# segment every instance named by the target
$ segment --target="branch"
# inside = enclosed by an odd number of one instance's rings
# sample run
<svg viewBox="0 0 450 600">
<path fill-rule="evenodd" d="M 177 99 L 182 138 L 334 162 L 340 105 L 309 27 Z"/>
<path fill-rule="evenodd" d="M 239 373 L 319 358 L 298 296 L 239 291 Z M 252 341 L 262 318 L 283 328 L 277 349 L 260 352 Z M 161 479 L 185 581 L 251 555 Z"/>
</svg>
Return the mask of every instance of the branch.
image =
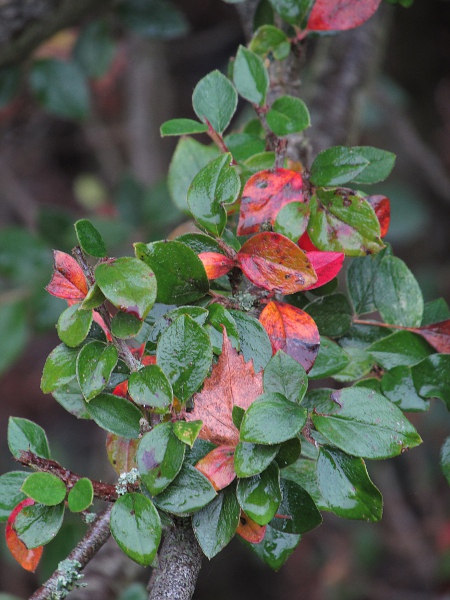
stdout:
<svg viewBox="0 0 450 600">
<path fill-rule="evenodd" d="M 196 583 L 201 567 L 203 556 L 201 549 L 195 537 L 189 521 L 179 519 L 175 526 L 167 531 L 159 555 L 159 566 L 154 569 L 149 584 L 150 591 L 149 600 L 190 600 L 194 592 Z"/>
<path fill-rule="evenodd" d="M 79 569 L 83 569 L 90 561 L 105 543 L 108 539 L 110 535 L 110 529 L 109 524 L 112 505 L 98 516 L 89 529 L 84 537 L 69 555 L 67 560 L 79 563 Z M 46 600 L 53 597 L 58 588 L 59 579 L 63 572 L 58 568 L 52 575 L 28 600 Z"/>
</svg>

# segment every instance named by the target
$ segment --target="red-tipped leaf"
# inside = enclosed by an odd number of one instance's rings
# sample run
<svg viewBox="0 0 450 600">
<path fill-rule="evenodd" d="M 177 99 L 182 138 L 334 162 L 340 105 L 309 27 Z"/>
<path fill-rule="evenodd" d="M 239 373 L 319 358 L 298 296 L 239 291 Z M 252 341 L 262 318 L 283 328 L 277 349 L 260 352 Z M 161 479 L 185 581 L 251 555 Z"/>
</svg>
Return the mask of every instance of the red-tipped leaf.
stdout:
<svg viewBox="0 0 450 600">
<path fill-rule="evenodd" d="M 230 258 L 222 254 L 214 252 L 205 252 L 198 255 L 198 256 L 202 262 L 206 272 L 208 279 L 212 280 L 222 276 L 229 272 L 235 265 L 235 262 Z"/>
<path fill-rule="evenodd" d="M 210 452 L 197 463 L 196 468 L 208 478 L 216 491 L 218 491 L 226 487 L 235 479 L 236 475 L 234 467 L 234 458 L 235 446 L 219 446 Z"/>
<path fill-rule="evenodd" d="M 25 545 L 19 538 L 14 528 L 14 523 L 18 515 L 22 509 L 35 503 L 33 499 L 29 498 L 26 498 L 16 506 L 10 515 L 7 521 L 5 533 L 6 535 L 6 543 L 9 550 L 14 559 L 26 570 L 31 572 L 35 571 L 42 555 L 43 549 L 42 545 L 36 548 L 28 549 Z"/>
<path fill-rule="evenodd" d="M 311 31 L 339 31 L 351 29 L 359 26 L 373 16 L 382 0 L 316 0 L 309 17 L 307 25 L 307 29 Z"/>
<path fill-rule="evenodd" d="M 88 292 L 88 286 L 83 271 L 76 261 L 69 254 L 55 250 L 54 253 L 54 272 L 51 280 L 45 288 L 50 294 L 63 299 L 70 300 L 83 300 Z"/>
<path fill-rule="evenodd" d="M 318 277 L 317 282 L 308 288 L 308 290 L 314 289 L 324 285 L 336 277 L 343 265 L 345 257 L 344 253 L 334 252 L 311 251 L 306 253 L 306 254 L 312 265 Z"/>
</svg>

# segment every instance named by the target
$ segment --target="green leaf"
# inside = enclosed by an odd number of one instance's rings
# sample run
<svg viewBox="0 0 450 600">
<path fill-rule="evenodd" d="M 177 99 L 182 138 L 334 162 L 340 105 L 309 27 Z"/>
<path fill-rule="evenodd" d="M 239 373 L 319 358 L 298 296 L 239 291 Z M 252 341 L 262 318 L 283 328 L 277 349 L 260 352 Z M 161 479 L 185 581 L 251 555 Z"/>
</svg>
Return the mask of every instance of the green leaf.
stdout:
<svg viewBox="0 0 450 600">
<path fill-rule="evenodd" d="M 197 254 L 204 252 L 214 252 L 224 254 L 223 250 L 216 240 L 212 237 L 208 235 L 201 233 L 187 233 L 176 238 L 176 241 L 181 242 L 188 246 Z"/>
<path fill-rule="evenodd" d="M 184 244 L 178 241 L 161 241 L 148 244 L 138 243 L 134 244 L 136 256 L 154 271 L 158 285 L 156 300 L 161 303 L 182 305 L 182 304 L 194 302 L 204 296 L 209 290 L 209 284 L 203 264 L 194 251 Z"/>
<path fill-rule="evenodd" d="M 107 299 L 116 307 L 135 316 L 141 320 L 145 318 L 155 302 L 157 294 L 157 286 L 155 274 L 149 266 L 136 258 L 124 257 L 99 264 L 95 271 L 96 282 Z"/>
<path fill-rule="evenodd" d="M 77 221 L 74 225 L 79 244 L 85 253 L 96 258 L 102 258 L 107 256 L 106 246 L 101 235 L 91 222 L 85 218 Z"/>
<path fill-rule="evenodd" d="M 372 147 L 364 146 L 353 147 L 354 151 L 370 162 L 357 176 L 353 178 L 353 182 L 355 183 L 364 185 L 377 183 L 385 180 L 390 174 L 394 166 L 396 155 L 387 151 Z"/>
<path fill-rule="evenodd" d="M 150 341 L 157 343 L 162 333 L 167 330 L 174 321 L 180 316 L 185 315 L 189 315 L 194 321 L 200 325 L 204 325 L 208 316 L 208 310 L 199 306 L 181 306 L 183 307 L 176 308 L 166 313 L 157 320 L 150 333 Z"/>
<path fill-rule="evenodd" d="M 308 375 L 309 379 L 320 379 L 332 376 L 340 372 L 349 364 L 350 360 L 349 356 L 347 354 L 339 345 L 325 337 L 321 337 L 319 351 L 313 366 Z"/>
<path fill-rule="evenodd" d="M 265 141 L 260 137 L 246 133 L 233 133 L 226 136 L 224 140 L 226 146 L 233 156 L 236 161 L 241 162 L 246 160 L 254 155 L 264 151 L 265 149 Z"/>
<path fill-rule="evenodd" d="M 284 533 L 295 534 L 303 534 L 311 530 L 321 524 L 322 518 L 310 495 L 298 484 L 289 480 L 281 479 L 280 484 L 282 495 L 282 500 L 278 508 L 278 514 L 290 516 L 292 518 L 280 518 L 276 517 L 270 522 L 270 526 L 275 529 Z"/>
<path fill-rule="evenodd" d="M 420 326 L 423 313 L 424 302 L 421 290 L 414 276 L 402 260 L 393 256 L 385 256 L 381 261 L 373 286 L 374 298 L 376 307 L 385 322 L 410 327 Z"/>
<path fill-rule="evenodd" d="M 272 25 L 266 24 L 258 28 L 253 35 L 248 48 L 253 52 L 265 58 L 271 52 L 276 60 L 281 60 L 287 57 L 290 51 L 290 43 L 286 34 L 280 29 Z"/>
<path fill-rule="evenodd" d="M 280 447 L 279 445 L 268 445 L 256 444 L 245 442 L 239 442 L 235 449 L 234 464 L 236 473 L 238 477 L 250 477 L 256 475 L 266 469 L 276 456 Z"/>
<path fill-rule="evenodd" d="M 229 542 L 234 535 L 237 527 L 239 523 L 240 509 L 233 487 L 228 487 L 222 491 L 206 506 L 194 514 L 192 521 L 193 530 L 196 537 L 204 554 L 210 559 L 220 552 Z"/>
<path fill-rule="evenodd" d="M 269 337 L 263 326 L 258 320 L 244 312 L 236 310 L 229 310 L 229 312 L 234 319 L 239 333 L 241 351 L 246 362 L 253 360 L 255 372 L 258 372 L 265 367 L 272 356 L 272 349 Z"/>
<path fill-rule="evenodd" d="M 67 411 L 71 414 L 80 419 L 90 419 L 90 416 L 87 410 L 86 405 L 77 380 L 72 378 L 71 382 L 55 390 L 52 394 L 56 401 Z"/>
<path fill-rule="evenodd" d="M 105 297 L 100 289 L 97 284 L 94 284 L 89 290 L 82 303 L 81 304 L 81 308 L 84 310 L 91 310 L 99 307 L 105 301 Z"/>
<path fill-rule="evenodd" d="M 51 353 L 48 357 L 44 365 L 41 383 L 41 390 L 45 393 L 50 393 L 66 384 L 70 383 L 76 376 L 76 363 L 79 350 L 70 348 L 63 344 L 59 344 Z"/>
<path fill-rule="evenodd" d="M 25 507 L 20 511 L 15 520 L 14 527 L 19 537 L 28 548 L 35 548 L 48 543 L 53 540 L 61 527 L 64 515 L 64 502 L 54 506 L 46 506 L 42 504 L 36 504 Z"/>
<path fill-rule="evenodd" d="M 280 469 L 284 468 L 296 462 L 300 456 L 301 450 L 301 443 L 299 437 L 295 437 L 282 443 L 276 457 L 276 462 Z"/>
<path fill-rule="evenodd" d="M 194 467 L 188 464 L 184 464 L 175 480 L 160 494 L 154 498 L 155 505 L 162 510 L 180 516 L 186 516 L 199 510 L 211 502 L 217 495 L 213 487 L 207 478 Z"/>
<path fill-rule="evenodd" d="M 0 109 L 2 109 L 10 103 L 14 98 L 19 90 L 21 75 L 20 69 L 16 66 L 8 66 L 0 68 Z"/>
<path fill-rule="evenodd" d="M 162 530 L 160 517 L 152 502 L 141 493 L 126 493 L 115 502 L 111 514 L 110 523 L 111 533 L 119 547 L 126 555 L 139 564 L 147 566 L 154 560 L 160 543 Z"/>
<path fill-rule="evenodd" d="M 314 1 L 312 0 L 269 0 L 274 10 L 287 22 L 302 27 L 306 25 L 306 19 Z"/>
<path fill-rule="evenodd" d="M 89 413 L 94 421 L 102 428 L 110 432 L 125 438 L 130 439 L 138 438 L 140 433 L 140 421 L 142 414 L 140 410 L 128 400 L 124 398 L 110 394 L 103 393 L 91 400 L 88 406 Z"/>
<path fill-rule="evenodd" d="M 77 377 L 81 390 L 86 401 L 90 401 L 100 393 L 107 385 L 118 360 L 118 350 L 111 344 L 106 345 L 98 341 L 94 341 L 85 345 L 79 353 L 76 362 L 76 371 Z"/>
<path fill-rule="evenodd" d="M 188 445 L 192 448 L 202 427 L 202 421 L 193 421 L 189 422 L 181 421 L 175 421 L 173 424 L 173 431 L 177 438 L 183 443 Z"/>
<path fill-rule="evenodd" d="M 50 473 L 42 472 L 31 473 L 22 486 L 22 491 L 28 496 L 37 502 L 49 506 L 55 506 L 64 501 L 66 494 L 66 485 L 57 476 Z"/>
<path fill-rule="evenodd" d="M 297 534 L 289 534 L 278 531 L 269 525 L 267 525 L 263 541 L 257 544 L 250 543 L 244 540 L 245 545 L 250 548 L 254 553 L 270 567 L 277 572 L 280 569 L 298 545 L 302 537 Z"/>
<path fill-rule="evenodd" d="M 131 373 L 128 385 L 128 393 L 136 404 L 151 407 L 154 411 L 163 413 L 167 412 L 167 407 L 172 403 L 173 397 L 172 388 L 164 373 L 160 367 L 156 365 L 148 365 L 138 371 Z"/>
<path fill-rule="evenodd" d="M 51 58 L 46 58 L 35 61 L 32 66 L 29 79 L 31 91 L 41 105 L 49 112 L 65 118 L 80 120 L 86 119 L 90 110 L 90 97 L 86 79 L 80 66 L 74 62 L 63 61 Z"/>
<path fill-rule="evenodd" d="M 173 424 L 169 422 L 157 425 L 143 436 L 140 443 L 136 457 L 138 468 L 143 482 L 152 495 L 156 495 L 162 492 L 174 479 L 178 474 L 183 463 L 186 445 L 180 441 L 173 431 Z"/>
<path fill-rule="evenodd" d="M 279 443 L 294 437 L 306 423 L 307 411 L 278 393 L 265 393 L 255 400 L 250 406 L 245 415 L 241 425 L 240 434 L 240 440 L 260 444 L 266 444 L 271 445 Z"/>
<path fill-rule="evenodd" d="M 338 391 L 331 392 L 329 396 L 332 404 L 324 414 L 317 408 L 312 415 L 312 420 L 317 430 L 321 433 L 335 445 L 346 453 L 364 458 L 380 459 L 398 455 L 408 448 L 414 447 L 421 443 L 421 439 L 414 428 L 404 416 L 399 409 L 383 396 L 371 390 L 359 387 L 360 388 L 348 388 Z"/>
<path fill-rule="evenodd" d="M 440 457 L 440 465 L 443 473 L 447 480 L 450 486 L 450 436 L 445 441 L 441 448 Z"/>
<path fill-rule="evenodd" d="M 308 224 L 310 212 L 309 204 L 301 202 L 291 202 L 285 205 L 277 214 L 274 225 L 274 231 L 275 231 L 284 235 L 296 243 L 304 232 L 305 232 Z"/>
<path fill-rule="evenodd" d="M 172 385 L 174 394 L 181 403 L 185 403 L 193 393 L 199 389 L 207 375 L 211 366 L 212 358 L 212 350 L 208 335 L 192 318 L 186 315 L 182 315 L 176 319 L 172 325 L 162 334 L 157 349 L 157 363 L 162 368 Z"/>
<path fill-rule="evenodd" d="M 296 483 L 306 490 L 313 500 L 319 510 L 328 510 L 328 506 L 321 493 L 318 482 L 317 475 L 317 458 L 314 459 L 301 457 L 301 458 L 291 465 L 282 470 L 281 475 L 283 479 L 288 479 Z M 305 444 L 303 444 L 303 449 L 305 448 Z M 311 446 L 311 444 L 306 444 L 307 446 Z"/>
<path fill-rule="evenodd" d="M 367 351 L 383 369 L 391 369 L 398 366 L 413 366 L 431 354 L 433 350 L 425 340 L 419 336 L 407 331 L 399 331 L 387 336 L 369 346 Z"/>
<path fill-rule="evenodd" d="M 424 398 L 430 398 L 437 397 L 444 401 L 449 411 L 450 409 L 450 355 L 444 354 L 435 354 L 426 358 L 411 369 L 415 388 L 418 394 Z"/>
<path fill-rule="evenodd" d="M 0 522 L 6 521 L 12 511 L 20 502 L 26 498 L 25 494 L 21 491 L 21 487 L 26 478 L 29 476 L 29 472 L 15 471 L 11 471 L 0 476 Z"/>
<path fill-rule="evenodd" d="M 263 374 L 264 391 L 267 393 L 274 392 L 278 392 L 285 396 L 289 401 L 300 403 L 308 387 L 308 377 L 303 367 L 295 360 L 282 351 L 280 349 L 270 360 L 267 364 Z"/>
<path fill-rule="evenodd" d="M 213 349 L 215 353 L 220 354 L 222 350 L 223 339 L 222 330 L 222 326 L 225 326 L 226 331 L 232 345 L 238 352 L 240 349 L 239 331 L 235 320 L 229 311 L 219 304 L 214 303 L 208 306 L 209 312 L 207 321 L 210 326 L 208 330 L 212 340 L 211 329 L 217 332 L 217 343 Z"/>
<path fill-rule="evenodd" d="M 268 127 L 278 136 L 285 136 L 293 133 L 297 133 L 302 131 L 310 126 L 310 117 L 309 112 L 305 104 L 301 99 L 289 95 L 285 95 L 276 99 L 272 104 L 266 116 Z"/>
<path fill-rule="evenodd" d="M 424 305 L 424 311 L 422 319 L 421 326 L 437 323 L 446 320 L 450 319 L 450 309 L 446 301 L 442 298 L 439 298 L 432 301 L 428 302 Z"/>
<path fill-rule="evenodd" d="M 341 337 L 349 330 L 352 323 L 352 311 L 346 296 L 343 294 L 332 294 L 320 298 L 307 305 L 304 309 L 314 320 L 322 336 L 337 337 Z"/>
<path fill-rule="evenodd" d="M 82 478 L 77 481 L 68 494 L 68 507 L 73 512 L 81 512 L 88 509 L 92 505 L 94 494 L 94 490 L 91 481 L 87 478 Z"/>
<path fill-rule="evenodd" d="M 189 212 L 189 208 L 187 204 L 187 195 L 189 187 L 196 174 L 213 159 L 220 153 L 216 146 L 206 146 L 189 137 L 180 139 L 171 160 L 168 173 L 168 187 L 172 200 L 179 209 L 184 212 Z"/>
<path fill-rule="evenodd" d="M 240 190 L 240 180 L 236 168 L 231 165 L 232 157 L 230 153 L 225 153 L 215 159 L 198 172 L 194 178 L 188 190 L 187 201 L 192 214 L 198 223 L 210 233 L 216 236 L 221 235 L 227 223 L 227 213 L 224 204 L 231 204 L 237 200 Z"/>
<path fill-rule="evenodd" d="M 118 8 L 118 13 L 127 28 L 131 29 L 139 35 L 152 39 L 161 39 L 170 40 L 185 35 L 189 30 L 189 25 L 182 11 L 174 4 L 169 0 L 153 0 L 149 3 L 148 0 L 126 0 L 122 2 Z"/>
<path fill-rule="evenodd" d="M 27 315 L 27 307 L 25 302 L 13 302 L 0 305 L 0 374 L 6 371 L 19 356 L 25 348 L 30 334 Z"/>
<path fill-rule="evenodd" d="M 310 178 L 312 183 L 317 186 L 337 186 L 352 181 L 355 177 L 361 173 L 370 165 L 370 161 L 353 148 L 349 148 L 342 146 L 336 146 L 327 149 L 319 153 L 316 157 L 311 167 L 311 173 Z"/>
<path fill-rule="evenodd" d="M 347 286 L 350 299 L 356 315 L 362 315 L 376 311 L 373 292 L 373 284 L 376 278 L 379 266 L 384 251 L 375 255 L 370 255 L 362 257 L 355 257 L 352 261 L 347 272 Z"/>
<path fill-rule="evenodd" d="M 240 45 L 235 59 L 233 69 L 233 75 L 235 87 L 240 95 L 251 103 L 261 106 L 265 105 L 267 91 L 269 86 L 269 77 L 267 69 L 259 55 Z"/>
<path fill-rule="evenodd" d="M 399 407 L 403 412 L 422 412 L 429 410 L 430 401 L 424 399 L 419 396 L 415 388 L 411 368 L 407 366 L 398 366 L 393 368 L 384 374 L 381 380 L 381 391 L 388 399 Z"/>
<path fill-rule="evenodd" d="M 208 441 L 203 439 L 197 438 L 195 441 L 191 450 L 186 453 L 185 463 L 194 466 L 203 458 L 217 446 Z"/>
<path fill-rule="evenodd" d="M 245 410 L 240 407 L 236 405 L 234 405 L 232 409 L 232 419 L 233 423 L 237 429 L 240 429 L 242 421 L 243 418 L 245 414 Z"/>
<path fill-rule="evenodd" d="M 276 513 L 281 500 L 280 477 L 278 466 L 273 462 L 266 470 L 255 476 L 243 479 L 239 479 L 236 492 L 237 499 L 243 511 L 252 519 L 261 526 L 268 524 L 272 519 Z"/>
<path fill-rule="evenodd" d="M 375 522 L 381 520 L 383 503 L 381 494 L 370 479 L 364 462 L 361 458 L 357 458 L 330 447 L 321 446 L 317 466 L 317 475 L 321 492 L 330 509 L 340 517 L 350 519 L 361 519 Z"/>
<path fill-rule="evenodd" d="M 215 70 L 207 75 L 199 81 L 194 90 L 192 98 L 192 102 L 195 113 L 203 123 L 210 123 L 213 129 L 220 134 L 227 128 L 236 110 L 237 104 L 237 94 L 235 88 L 228 78 L 217 70 Z"/>
<path fill-rule="evenodd" d="M 111 321 L 111 335 L 120 339 L 128 339 L 137 336 L 140 332 L 143 326 L 143 322 L 137 317 L 132 314 L 126 312 L 118 311 Z"/>
<path fill-rule="evenodd" d="M 208 126 L 195 120 L 184 118 L 180 118 L 176 119 L 172 119 L 162 124 L 160 130 L 161 137 L 170 136 L 175 136 L 193 134 L 203 133 L 208 130 Z"/>
<path fill-rule="evenodd" d="M 247 179 L 252 174 L 262 170 L 268 170 L 274 168 L 275 162 L 275 153 L 272 151 L 265 151 L 255 155 L 244 161 L 244 165 L 251 173 L 247 175 Z"/>
<path fill-rule="evenodd" d="M 83 310 L 80 303 L 71 305 L 61 314 L 58 320 L 57 327 L 58 335 L 62 342 L 71 347 L 75 347 L 80 345 L 88 335 L 92 322 L 93 316 L 92 311 Z"/>
<path fill-rule="evenodd" d="M 89 23 L 82 29 L 77 39 L 73 53 L 74 59 L 80 66 L 86 76 L 90 78 L 97 79 L 105 75 L 110 69 L 116 50 L 116 45 L 112 36 L 110 27 L 108 22 L 102 20 L 98 20 Z"/>
<path fill-rule="evenodd" d="M 15 458 L 20 458 L 21 451 L 30 451 L 44 458 L 50 458 L 50 450 L 45 432 L 40 426 L 29 420 L 17 417 L 10 417 L 8 422 L 7 439 L 9 450 Z"/>
</svg>

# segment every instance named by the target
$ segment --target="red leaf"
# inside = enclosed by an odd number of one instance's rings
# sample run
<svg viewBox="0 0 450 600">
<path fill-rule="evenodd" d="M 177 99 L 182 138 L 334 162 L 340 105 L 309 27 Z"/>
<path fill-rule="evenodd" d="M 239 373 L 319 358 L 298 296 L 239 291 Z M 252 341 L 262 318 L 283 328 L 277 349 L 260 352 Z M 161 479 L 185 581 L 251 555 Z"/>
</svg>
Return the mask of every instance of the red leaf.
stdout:
<svg viewBox="0 0 450 600">
<path fill-rule="evenodd" d="M 313 252 L 307 252 L 306 254 L 312 265 L 318 277 L 317 282 L 308 288 L 305 289 L 309 290 L 314 289 L 324 285 L 336 277 L 336 276 L 342 268 L 345 256 L 343 253 L 333 252 L 311 251 Z"/>
<path fill-rule="evenodd" d="M 34 505 L 35 501 L 30 498 L 26 498 L 16 506 L 10 515 L 7 521 L 5 533 L 6 535 L 6 543 L 10 552 L 14 558 L 25 570 L 35 572 L 43 552 L 43 545 L 36 548 L 28 549 L 25 545 L 19 538 L 13 526 L 17 516 L 24 507 Z"/>
<path fill-rule="evenodd" d="M 263 541 L 265 535 L 266 529 L 266 525 L 262 526 L 258 524 L 247 516 L 244 512 L 241 512 L 240 521 L 236 531 L 236 533 L 242 537 L 246 540 L 251 543 L 259 543 Z"/>
<path fill-rule="evenodd" d="M 302 177 L 298 172 L 280 168 L 280 169 L 261 171 L 252 176 L 247 182 L 243 189 L 240 212 L 240 216 L 237 231 L 237 235 L 245 235 L 258 232 L 263 224 L 267 223 L 273 225 L 276 217 L 281 208 L 287 204 L 294 201 L 303 202 Z"/>
<path fill-rule="evenodd" d="M 236 475 L 234 467 L 234 458 L 235 446 L 219 446 L 210 452 L 195 465 L 197 469 L 207 477 L 217 492 L 226 487 L 235 479 Z"/>
<path fill-rule="evenodd" d="M 252 360 L 246 363 L 243 357 L 231 345 L 225 329 L 224 329 L 222 352 L 217 363 L 213 366 L 211 376 L 205 380 L 202 392 L 194 394 L 194 410 L 184 416 L 187 421 L 201 420 L 203 424 L 199 437 L 210 441 L 218 446 L 236 446 L 239 441 L 239 432 L 233 423 L 232 416 L 233 406 L 238 406 L 246 410 L 255 399 L 263 393 L 262 373 L 255 374 Z"/>
<path fill-rule="evenodd" d="M 369 19 L 376 11 L 382 0 L 316 0 L 309 17 L 307 25 L 307 29 L 311 31 L 330 31 L 347 30 L 357 27 Z"/>
<path fill-rule="evenodd" d="M 202 262 L 206 272 L 208 279 L 212 280 L 222 276 L 229 272 L 235 265 L 235 262 L 230 258 L 222 254 L 213 252 L 205 252 L 198 255 L 198 256 Z"/>
<path fill-rule="evenodd" d="M 450 354 L 450 319 L 437 323 L 416 328 L 410 328 L 409 330 L 421 336 L 439 353 Z"/>
<path fill-rule="evenodd" d="M 144 356 L 143 356 L 141 361 L 144 366 L 152 365 L 156 364 L 156 355 L 146 355 Z"/>
<path fill-rule="evenodd" d="M 307 252 L 312 251 L 319 251 L 319 250 L 312 242 L 307 231 L 303 233 L 303 234 L 298 241 L 298 246 L 303 250 Z"/>
<path fill-rule="evenodd" d="M 128 392 L 128 380 L 125 380 L 116 386 L 113 391 L 113 394 L 120 397 L 127 398 Z"/>
<path fill-rule="evenodd" d="M 389 228 L 391 215 L 390 206 L 390 200 L 386 196 L 380 195 L 373 195 L 365 198 L 373 208 L 380 224 L 380 237 L 383 238 L 387 233 Z"/>
<path fill-rule="evenodd" d="M 103 330 L 108 341 L 112 342 L 112 336 L 103 319 L 99 313 L 94 310 L 93 313 L 93 319 Z"/>
<path fill-rule="evenodd" d="M 236 255 L 242 270 L 249 280 L 258 286 L 271 291 L 276 291 L 286 294 L 294 293 L 308 288 L 317 281 L 317 276 L 305 253 L 293 242 L 281 234 L 270 232 L 264 232 L 254 236 L 245 243 Z"/>
<path fill-rule="evenodd" d="M 307 372 L 312 368 L 318 353 L 320 344 L 320 337 L 318 329 L 312 317 L 300 309 L 285 303 L 275 302 L 272 301 L 266 305 L 261 314 L 259 319 L 267 332 L 271 341 L 273 351 L 274 355 L 278 350 L 282 350 L 302 365 Z"/>
<path fill-rule="evenodd" d="M 69 300 L 83 300 L 88 291 L 86 279 L 81 268 L 75 260 L 69 254 L 54 250 L 54 272 L 50 283 L 46 286 L 46 290 L 51 294 L 57 297 Z"/>
</svg>

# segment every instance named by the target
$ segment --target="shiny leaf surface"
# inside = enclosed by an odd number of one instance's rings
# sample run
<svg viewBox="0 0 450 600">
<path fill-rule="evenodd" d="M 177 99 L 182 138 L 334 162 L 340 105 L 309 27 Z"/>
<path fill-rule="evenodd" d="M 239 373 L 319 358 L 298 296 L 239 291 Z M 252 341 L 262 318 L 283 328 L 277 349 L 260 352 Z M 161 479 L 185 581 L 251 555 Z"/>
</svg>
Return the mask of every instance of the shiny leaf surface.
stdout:
<svg viewBox="0 0 450 600">
<path fill-rule="evenodd" d="M 121 437 L 132 439 L 137 438 L 140 432 L 140 421 L 142 414 L 140 410 L 128 400 L 115 395 L 103 393 L 91 400 L 88 406 L 89 413 L 93 420 L 102 428 Z"/>
<path fill-rule="evenodd" d="M 269 85 L 269 74 L 260 56 L 249 50 L 243 46 L 240 46 L 235 59 L 233 67 L 233 77 L 235 86 L 239 94 L 245 99 L 254 104 L 261 106 L 265 105 L 266 96 Z"/>
<path fill-rule="evenodd" d="M 263 377 L 264 393 L 275 392 L 279 392 L 289 400 L 300 403 L 308 387 L 308 379 L 305 369 L 294 359 L 281 350 L 278 350 L 267 365 L 264 371 Z"/>
<path fill-rule="evenodd" d="M 242 510 L 253 520 L 260 525 L 266 525 L 271 521 L 275 514 L 281 501 L 280 479 L 278 466 L 273 463 L 265 470 L 256 476 L 239 479 L 236 492 L 237 498 Z"/>
<path fill-rule="evenodd" d="M 213 129 L 220 134 L 226 129 L 237 107 L 237 94 L 233 85 L 226 76 L 216 70 L 207 75 L 199 81 L 194 90 L 192 100 L 193 107 L 196 114 L 203 123 L 210 123 Z"/>
<path fill-rule="evenodd" d="M 236 475 L 234 468 L 234 446 L 220 446 L 214 449 L 199 461 L 195 466 L 198 470 L 206 476 L 213 486 L 216 491 L 221 490 L 229 485 L 235 479 Z"/>
<path fill-rule="evenodd" d="M 74 304 L 68 307 L 60 316 L 58 320 L 57 327 L 58 335 L 63 343 L 70 347 L 75 347 L 81 344 L 88 335 L 92 322 L 93 316 L 92 311 L 81 309 L 81 304 Z"/>
<path fill-rule="evenodd" d="M 322 518 L 311 497 L 301 486 L 290 480 L 281 479 L 280 484 L 282 495 L 282 500 L 279 506 L 278 511 L 279 517 L 275 516 L 270 523 L 270 526 L 280 532 L 292 534 L 303 534 L 313 529 L 322 523 Z"/>
<path fill-rule="evenodd" d="M 148 365 L 138 371 L 131 373 L 128 385 L 128 392 L 135 403 L 142 406 L 150 407 L 156 412 L 164 413 L 172 402 L 173 398 L 172 388 L 167 378 L 161 368 L 156 365 Z"/>
<path fill-rule="evenodd" d="M 106 386 L 110 378 L 111 374 L 117 363 L 118 357 L 118 352 L 114 345 L 106 345 L 101 342 L 94 341 L 85 345 L 78 354 L 76 365 L 77 378 L 82 392 L 86 401 L 90 401 L 100 393 Z"/>
</svg>

